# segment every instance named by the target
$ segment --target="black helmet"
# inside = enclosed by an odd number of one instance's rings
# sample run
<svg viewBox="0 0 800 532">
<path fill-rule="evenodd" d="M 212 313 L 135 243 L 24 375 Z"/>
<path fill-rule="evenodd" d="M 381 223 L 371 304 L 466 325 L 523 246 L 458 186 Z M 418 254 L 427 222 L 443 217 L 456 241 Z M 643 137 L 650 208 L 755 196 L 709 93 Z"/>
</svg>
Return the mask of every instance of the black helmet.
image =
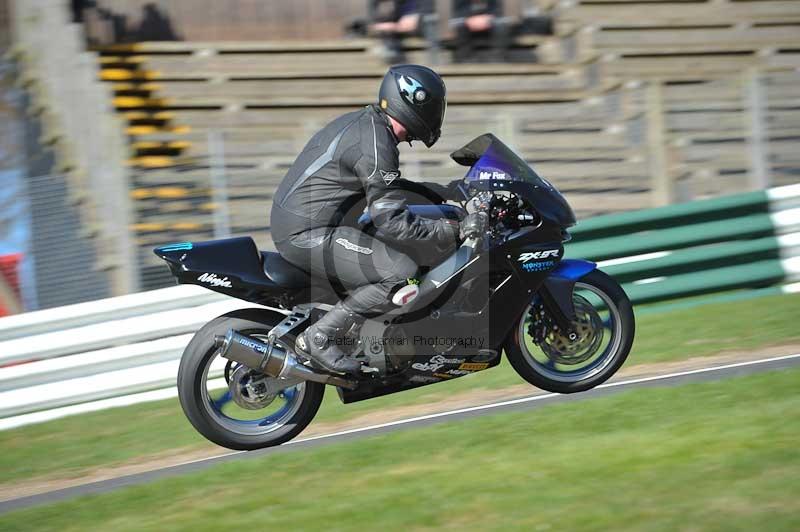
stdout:
<svg viewBox="0 0 800 532">
<path fill-rule="evenodd" d="M 379 104 L 381 109 L 404 126 L 408 132 L 408 140 L 421 140 L 429 148 L 434 145 L 440 136 L 446 108 L 446 87 L 440 76 L 429 68 L 418 65 L 398 65 L 390 68 L 384 78 L 379 91 Z"/>
</svg>

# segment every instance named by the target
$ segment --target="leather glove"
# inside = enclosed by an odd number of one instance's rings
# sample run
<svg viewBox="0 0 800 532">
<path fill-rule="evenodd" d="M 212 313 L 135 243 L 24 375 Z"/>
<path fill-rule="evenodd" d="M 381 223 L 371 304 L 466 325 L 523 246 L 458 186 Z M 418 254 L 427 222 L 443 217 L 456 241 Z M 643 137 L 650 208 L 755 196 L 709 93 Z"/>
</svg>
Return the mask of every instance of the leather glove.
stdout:
<svg viewBox="0 0 800 532">
<path fill-rule="evenodd" d="M 486 225 L 488 221 L 488 215 L 484 212 L 480 211 L 471 213 L 462 220 L 460 224 L 460 237 L 461 241 L 481 235 L 485 232 Z"/>
</svg>

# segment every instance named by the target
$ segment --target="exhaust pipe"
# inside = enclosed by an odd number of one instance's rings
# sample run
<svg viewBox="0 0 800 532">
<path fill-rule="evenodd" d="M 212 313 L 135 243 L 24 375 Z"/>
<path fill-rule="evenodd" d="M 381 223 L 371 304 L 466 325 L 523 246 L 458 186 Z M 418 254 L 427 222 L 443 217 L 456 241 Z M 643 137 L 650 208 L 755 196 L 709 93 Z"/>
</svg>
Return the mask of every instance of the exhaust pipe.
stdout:
<svg viewBox="0 0 800 532">
<path fill-rule="evenodd" d="M 305 380 L 334 385 L 352 390 L 357 387 L 357 382 L 325 373 L 319 373 L 297 362 L 293 354 L 276 344 L 271 340 L 267 343 L 241 334 L 231 328 L 225 336 L 219 335 L 215 336 L 215 345 L 218 349 L 218 354 L 223 357 L 276 378 Z"/>
</svg>

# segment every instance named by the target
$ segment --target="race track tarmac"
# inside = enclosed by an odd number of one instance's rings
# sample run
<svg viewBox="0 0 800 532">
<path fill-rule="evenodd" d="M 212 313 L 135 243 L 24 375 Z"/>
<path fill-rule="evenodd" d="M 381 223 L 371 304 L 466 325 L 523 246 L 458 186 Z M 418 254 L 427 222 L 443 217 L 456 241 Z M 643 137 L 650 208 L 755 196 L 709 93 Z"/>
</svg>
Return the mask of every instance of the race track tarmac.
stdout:
<svg viewBox="0 0 800 532">
<path fill-rule="evenodd" d="M 438 423 L 497 413 L 527 410 L 552 404 L 586 400 L 608 395 L 633 388 L 675 386 L 686 383 L 719 380 L 758 372 L 778 370 L 800 365 L 800 353 L 788 355 L 668 373 L 607 383 L 587 392 L 572 395 L 550 394 L 537 395 L 411 418 L 307 438 L 300 438 L 277 447 L 247 452 L 233 452 L 151 471 L 90 483 L 0 502 L 0 513 L 63 500 L 83 495 L 102 493 L 167 477 L 199 471 L 218 464 L 234 460 L 247 460 L 273 454 L 291 452 L 395 431 L 421 427 Z"/>
</svg>

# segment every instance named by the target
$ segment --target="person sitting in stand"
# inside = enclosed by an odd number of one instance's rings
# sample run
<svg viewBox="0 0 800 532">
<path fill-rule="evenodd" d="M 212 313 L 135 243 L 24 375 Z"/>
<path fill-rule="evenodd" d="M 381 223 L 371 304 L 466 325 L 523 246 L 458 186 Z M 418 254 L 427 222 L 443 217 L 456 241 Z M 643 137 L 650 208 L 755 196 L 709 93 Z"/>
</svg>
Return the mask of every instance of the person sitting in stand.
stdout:
<svg viewBox="0 0 800 532">
<path fill-rule="evenodd" d="M 502 5 L 501 0 L 453 0 L 451 25 L 455 31 L 455 36 L 453 58 L 453 62 L 465 62 L 476 61 L 475 52 L 475 42 L 482 40 L 488 40 L 490 45 L 489 61 L 506 61 L 510 35 L 510 29 L 502 17 Z"/>
<path fill-rule="evenodd" d="M 385 50 L 387 63 L 393 63 L 402 62 L 404 58 L 402 47 L 402 39 L 407 37 L 416 36 L 421 33 L 423 11 L 422 6 L 423 0 L 370 0 L 369 9 L 370 28 L 372 32 L 382 39 Z"/>
</svg>

